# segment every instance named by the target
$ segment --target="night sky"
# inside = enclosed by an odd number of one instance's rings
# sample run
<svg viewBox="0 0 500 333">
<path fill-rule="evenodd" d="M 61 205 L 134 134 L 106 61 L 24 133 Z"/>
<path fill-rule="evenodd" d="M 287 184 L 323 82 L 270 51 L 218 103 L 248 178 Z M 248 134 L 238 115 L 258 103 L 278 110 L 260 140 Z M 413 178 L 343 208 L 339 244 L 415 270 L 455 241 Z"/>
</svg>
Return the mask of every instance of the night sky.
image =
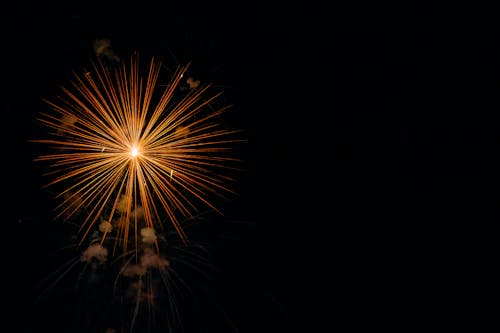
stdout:
<svg viewBox="0 0 500 333">
<path fill-rule="evenodd" d="M 54 198 L 42 188 L 41 168 L 32 162 L 38 151 L 28 140 L 41 133 L 35 116 L 48 108 L 41 99 L 55 95 L 68 79 L 94 57 L 93 41 L 108 38 L 114 51 L 125 58 L 134 52 L 192 62 L 193 72 L 223 88 L 225 99 L 235 105 L 227 122 L 244 130 L 249 141 L 238 149 L 245 168 L 238 185 L 239 196 L 223 204 L 224 217 L 215 217 L 192 233 L 207 242 L 216 272 L 204 283 L 189 275 L 200 301 L 196 306 L 186 300 L 183 315 L 185 332 L 362 332 L 376 330 L 402 332 L 474 332 L 499 330 L 489 319 L 496 316 L 486 301 L 492 297 L 488 286 L 497 258 L 496 234 L 498 193 L 494 175 L 498 160 L 498 111 L 500 107 L 500 8 L 480 2 L 470 5 L 457 1 L 434 5 L 411 1 L 391 7 L 360 0 L 330 10 L 313 2 L 278 3 L 271 1 L 145 1 L 131 4 L 105 1 L 69 1 L 64 4 L 14 2 L 2 15 L 2 33 L 4 156 L 2 167 L 5 188 L 2 239 L 3 289 L 2 332 L 104 332 L 104 328 L 118 325 L 99 298 L 101 291 L 75 296 L 75 273 L 60 281 L 42 301 L 36 303 L 42 281 L 65 260 L 58 251 L 68 243 L 68 228 L 52 221 Z"/>
</svg>

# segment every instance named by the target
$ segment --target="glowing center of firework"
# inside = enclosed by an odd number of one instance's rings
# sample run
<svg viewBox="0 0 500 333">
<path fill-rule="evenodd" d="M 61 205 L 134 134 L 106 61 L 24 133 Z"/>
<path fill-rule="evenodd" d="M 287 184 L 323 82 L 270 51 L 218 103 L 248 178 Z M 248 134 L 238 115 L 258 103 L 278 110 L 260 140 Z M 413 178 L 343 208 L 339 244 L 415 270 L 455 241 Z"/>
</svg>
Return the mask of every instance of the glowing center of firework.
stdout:
<svg viewBox="0 0 500 333">
<path fill-rule="evenodd" d="M 133 157 L 135 157 L 139 155 L 139 149 L 137 147 L 133 146 L 130 151 L 130 155 Z"/>
</svg>

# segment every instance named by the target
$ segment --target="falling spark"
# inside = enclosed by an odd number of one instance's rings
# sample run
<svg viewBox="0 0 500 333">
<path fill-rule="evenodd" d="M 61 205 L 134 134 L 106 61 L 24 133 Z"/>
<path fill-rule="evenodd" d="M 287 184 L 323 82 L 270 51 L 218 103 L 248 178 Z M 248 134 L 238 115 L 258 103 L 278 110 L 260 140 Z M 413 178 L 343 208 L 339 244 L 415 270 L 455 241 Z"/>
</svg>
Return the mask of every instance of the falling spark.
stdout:
<svg viewBox="0 0 500 333">
<path fill-rule="evenodd" d="M 209 95 L 210 85 L 198 85 L 187 90 L 181 89 L 184 76 L 190 65 L 180 66 L 174 71 L 167 84 L 158 84 L 163 62 L 152 57 L 147 64 L 147 71 L 143 73 L 137 53 L 128 63 L 123 62 L 115 67 L 106 65 L 100 57 L 92 64 L 92 70 L 85 70 L 81 76 L 76 73 L 70 87 L 62 87 L 63 96 L 54 100 L 45 100 L 53 112 L 42 113 L 39 119 L 41 124 L 51 130 L 48 138 L 32 140 L 47 146 L 51 152 L 39 155 L 35 160 L 49 162 L 51 179 L 46 186 L 62 186 L 57 196 L 63 200 L 56 208 L 58 217 L 70 218 L 83 211 L 87 212 L 80 226 L 81 241 L 104 220 L 112 223 L 112 227 L 103 229 L 103 241 L 109 232 L 116 232 L 115 237 L 126 252 L 128 240 L 132 239 L 137 249 L 140 237 L 139 230 L 147 227 L 158 231 L 164 229 L 164 220 L 169 221 L 181 238 L 186 241 L 187 237 L 180 222 L 197 213 L 199 203 L 221 213 L 211 201 L 211 194 L 223 197 L 234 192 L 229 185 L 235 180 L 231 175 L 231 170 L 237 170 L 238 159 L 231 156 L 233 143 L 241 141 L 236 134 L 241 131 L 223 128 L 220 117 L 230 106 L 214 108 L 213 104 L 218 100 L 221 93 Z M 143 215 L 133 214 L 139 208 L 143 210 Z"/>
</svg>

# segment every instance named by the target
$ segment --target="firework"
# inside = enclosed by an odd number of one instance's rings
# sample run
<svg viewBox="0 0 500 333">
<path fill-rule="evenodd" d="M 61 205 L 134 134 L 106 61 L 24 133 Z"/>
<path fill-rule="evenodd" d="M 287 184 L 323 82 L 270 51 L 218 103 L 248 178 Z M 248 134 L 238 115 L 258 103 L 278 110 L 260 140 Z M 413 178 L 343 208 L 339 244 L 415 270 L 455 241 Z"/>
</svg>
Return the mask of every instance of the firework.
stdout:
<svg viewBox="0 0 500 333">
<path fill-rule="evenodd" d="M 238 159 L 231 155 L 233 143 L 241 141 L 236 134 L 241 131 L 224 128 L 221 117 L 231 105 L 216 106 L 222 93 L 212 93 L 210 85 L 196 84 L 188 74 L 189 64 L 165 72 L 162 60 L 152 57 L 145 61 L 136 54 L 127 61 L 112 65 L 99 58 L 91 62 L 91 68 L 75 74 L 68 87 L 62 87 L 62 96 L 46 101 L 51 111 L 40 114 L 39 121 L 48 130 L 48 136 L 34 141 L 44 144 L 48 151 L 38 156 L 36 160 L 48 163 L 50 179 L 46 186 L 57 188 L 57 196 L 62 201 L 56 208 L 56 218 L 77 219 L 80 226 L 79 235 L 82 241 L 97 228 L 101 234 L 101 244 L 111 233 L 116 241 L 114 250 L 119 247 L 127 253 L 130 241 L 136 249 L 141 241 L 140 230 L 154 230 L 157 234 L 170 225 L 184 242 L 188 238 L 180 222 L 196 214 L 201 207 L 218 211 L 211 198 L 235 194 L 230 185 L 235 181 L 232 170 L 238 170 Z M 167 72 L 167 78 L 162 77 Z"/>
</svg>

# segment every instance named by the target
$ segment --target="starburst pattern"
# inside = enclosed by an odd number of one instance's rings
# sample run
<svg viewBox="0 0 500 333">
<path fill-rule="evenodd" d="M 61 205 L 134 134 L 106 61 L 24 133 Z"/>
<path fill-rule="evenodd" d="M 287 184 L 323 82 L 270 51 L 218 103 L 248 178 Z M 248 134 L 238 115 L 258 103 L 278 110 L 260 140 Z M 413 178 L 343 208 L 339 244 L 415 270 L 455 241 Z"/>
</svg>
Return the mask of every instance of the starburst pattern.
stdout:
<svg viewBox="0 0 500 333">
<path fill-rule="evenodd" d="M 112 65 L 99 58 L 92 62 L 90 70 L 85 70 L 80 74 L 75 73 L 70 85 L 61 89 L 63 94 L 52 100 L 46 100 L 52 112 L 42 113 L 38 120 L 50 131 L 47 138 L 33 140 L 44 145 L 51 150 L 37 157 L 37 161 L 48 162 L 50 169 L 48 186 L 58 186 L 57 197 L 62 199 L 56 209 L 58 218 L 70 219 L 78 214 L 82 241 L 97 226 L 102 233 L 102 241 L 112 232 L 123 250 L 127 251 L 129 240 L 133 240 L 135 249 L 140 241 L 140 230 L 147 228 L 163 231 L 167 220 L 185 242 L 187 237 L 180 222 L 196 214 L 200 206 L 218 211 L 210 198 L 234 193 L 230 184 L 235 181 L 231 170 L 238 170 L 238 159 L 231 155 L 233 143 L 243 141 L 237 138 L 240 131 L 222 127 L 221 116 L 230 106 L 215 107 L 222 93 L 211 93 L 211 86 L 185 84 L 189 65 L 179 66 L 162 82 L 163 62 L 153 57 L 143 64 L 136 54 L 127 62 Z"/>
</svg>

